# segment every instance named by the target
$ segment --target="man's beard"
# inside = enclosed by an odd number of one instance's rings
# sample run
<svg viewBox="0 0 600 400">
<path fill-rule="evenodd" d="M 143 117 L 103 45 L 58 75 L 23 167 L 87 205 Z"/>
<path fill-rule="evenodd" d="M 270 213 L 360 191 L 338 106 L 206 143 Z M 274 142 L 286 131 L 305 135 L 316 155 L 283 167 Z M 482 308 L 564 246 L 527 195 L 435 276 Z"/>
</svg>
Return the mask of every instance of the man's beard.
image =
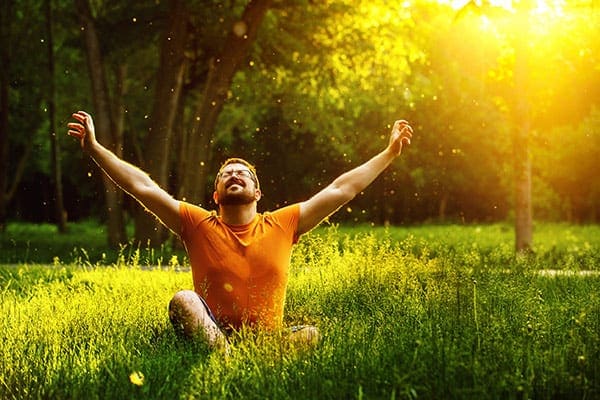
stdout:
<svg viewBox="0 0 600 400">
<path fill-rule="evenodd" d="M 248 192 L 244 190 L 238 192 L 230 193 L 226 191 L 219 195 L 219 205 L 230 206 L 243 205 L 252 204 L 255 200 L 254 194 Z"/>
</svg>

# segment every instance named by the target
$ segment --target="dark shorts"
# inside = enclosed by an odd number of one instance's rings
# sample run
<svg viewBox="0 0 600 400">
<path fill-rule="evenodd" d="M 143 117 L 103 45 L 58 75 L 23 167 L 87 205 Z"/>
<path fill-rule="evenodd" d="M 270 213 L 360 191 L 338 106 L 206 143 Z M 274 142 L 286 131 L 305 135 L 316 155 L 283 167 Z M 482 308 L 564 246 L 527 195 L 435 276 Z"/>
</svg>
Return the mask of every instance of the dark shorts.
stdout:
<svg viewBox="0 0 600 400">
<path fill-rule="evenodd" d="M 208 314 L 211 319 L 217 326 L 221 327 L 221 326 L 212 312 L 210 308 L 206 302 L 203 298 L 203 297 L 196 293 L 199 299 L 200 299 L 204 306 Z"/>
</svg>

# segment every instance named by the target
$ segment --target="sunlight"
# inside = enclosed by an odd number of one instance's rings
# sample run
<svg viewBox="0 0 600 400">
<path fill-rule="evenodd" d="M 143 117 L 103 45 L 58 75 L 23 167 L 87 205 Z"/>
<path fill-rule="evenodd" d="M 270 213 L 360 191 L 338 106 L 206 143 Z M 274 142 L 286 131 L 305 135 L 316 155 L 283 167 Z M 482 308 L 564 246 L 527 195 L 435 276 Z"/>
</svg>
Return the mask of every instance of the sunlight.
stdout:
<svg viewBox="0 0 600 400">
<path fill-rule="evenodd" d="M 498 21 L 497 15 L 492 9 L 498 10 L 502 9 L 513 15 L 521 14 L 522 16 L 528 14 L 531 19 L 531 29 L 540 32 L 548 31 L 548 27 L 559 21 L 563 20 L 566 16 L 565 11 L 568 5 L 565 0 L 534 0 L 528 1 L 496 0 L 438 0 L 439 3 L 449 5 L 455 10 L 459 11 L 470 10 L 471 13 L 475 13 L 479 18 L 479 28 L 483 31 L 495 31 L 495 24 L 492 20 Z"/>
<path fill-rule="evenodd" d="M 536 1 L 536 7 L 532 9 L 532 14 L 539 15 L 559 17 L 563 16 L 564 14 L 563 10 L 565 1 L 560 1 L 548 2 L 541 0 Z"/>
<path fill-rule="evenodd" d="M 531 13 L 535 15 L 539 15 L 560 17 L 564 15 L 565 0 L 559 0 L 550 1 L 546 0 L 537 0 L 531 8 Z M 511 12 L 516 12 L 515 4 L 518 3 L 511 0 L 489 0 L 488 5 L 494 7 L 500 7 Z M 473 0 L 439 0 L 440 3 L 445 4 L 450 4 L 454 9 L 458 10 L 463 8 Z M 479 7 L 483 6 L 483 2 L 480 0 L 475 0 L 475 5 Z"/>
<path fill-rule="evenodd" d="M 492 7 L 501 7 L 508 10 L 514 11 L 511 0 L 490 0 L 489 3 Z M 474 0 L 440 0 L 440 2 L 445 4 L 450 3 L 453 8 L 457 10 L 461 9 Z M 483 5 L 481 1 L 473 1 L 478 7 Z"/>
</svg>

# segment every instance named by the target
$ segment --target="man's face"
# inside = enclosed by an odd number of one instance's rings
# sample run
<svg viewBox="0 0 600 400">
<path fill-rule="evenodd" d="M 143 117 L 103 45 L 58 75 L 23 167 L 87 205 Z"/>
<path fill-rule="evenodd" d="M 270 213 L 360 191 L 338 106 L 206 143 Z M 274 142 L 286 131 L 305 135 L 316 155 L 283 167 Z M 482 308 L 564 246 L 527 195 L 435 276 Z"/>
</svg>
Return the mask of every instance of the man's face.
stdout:
<svg viewBox="0 0 600 400">
<path fill-rule="evenodd" d="M 220 173 L 217 179 L 217 183 L 214 195 L 215 202 L 220 205 L 245 205 L 260 200 L 260 191 L 256 186 L 255 178 L 252 172 L 243 164 L 234 163 L 226 166 Z"/>
</svg>

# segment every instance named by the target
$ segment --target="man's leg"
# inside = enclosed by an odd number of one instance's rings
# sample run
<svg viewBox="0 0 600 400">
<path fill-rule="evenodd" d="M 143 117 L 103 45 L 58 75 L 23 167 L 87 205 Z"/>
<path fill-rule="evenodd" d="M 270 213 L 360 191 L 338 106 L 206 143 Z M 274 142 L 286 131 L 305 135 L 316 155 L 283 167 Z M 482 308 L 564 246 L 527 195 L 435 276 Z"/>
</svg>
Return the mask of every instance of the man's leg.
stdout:
<svg viewBox="0 0 600 400">
<path fill-rule="evenodd" d="M 229 348 L 226 336 L 219 328 L 207 305 L 196 292 L 189 290 L 184 290 L 176 293 L 170 302 L 169 307 L 169 316 L 175 330 L 180 334 L 188 338 L 198 337 L 200 335 L 205 338 L 211 347 Z"/>
<path fill-rule="evenodd" d="M 298 345 L 302 346 L 311 347 L 317 345 L 320 340 L 321 336 L 319 331 L 317 327 L 308 325 L 302 325 L 298 326 L 293 326 L 290 328 L 289 341 L 294 345 Z"/>
</svg>

